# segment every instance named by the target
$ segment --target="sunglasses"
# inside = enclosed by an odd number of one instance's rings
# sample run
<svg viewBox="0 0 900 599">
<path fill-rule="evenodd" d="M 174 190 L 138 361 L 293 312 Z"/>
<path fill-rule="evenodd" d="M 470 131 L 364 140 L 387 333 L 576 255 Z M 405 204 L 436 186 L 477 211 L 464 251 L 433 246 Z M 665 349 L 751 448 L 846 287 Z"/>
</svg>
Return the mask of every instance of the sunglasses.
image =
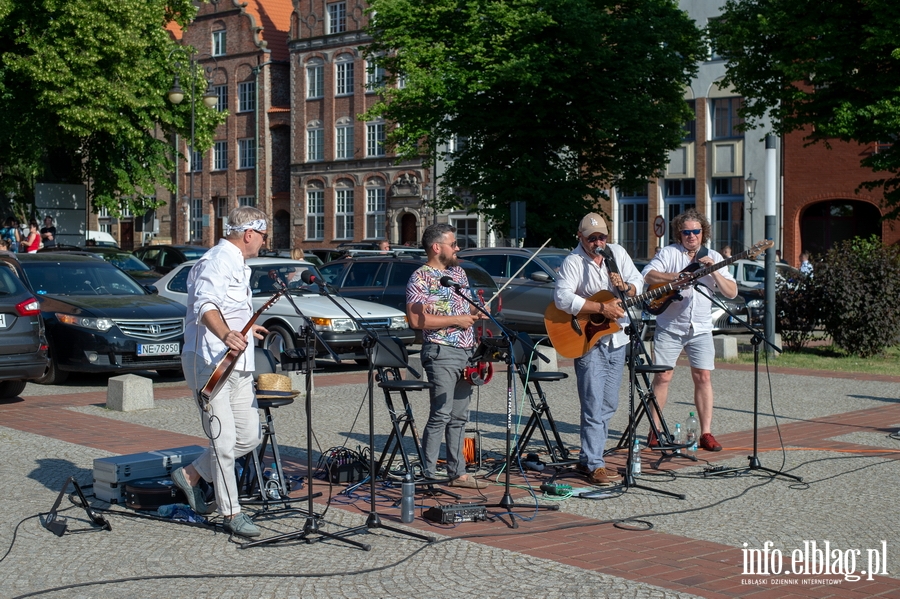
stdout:
<svg viewBox="0 0 900 599">
<path fill-rule="evenodd" d="M 255 229 L 251 229 L 249 230 L 253 231 L 262 236 L 263 242 L 267 242 L 268 238 L 268 234 L 264 232 Z"/>
<path fill-rule="evenodd" d="M 701 234 L 702 230 L 703 229 L 688 229 L 680 231 L 682 232 L 680 233 L 684 236 L 692 235 L 697 236 Z"/>
<path fill-rule="evenodd" d="M 458 242 L 456 241 L 455 241 L 451 243 L 445 242 L 438 242 L 438 243 L 443 245 L 447 245 L 453 248 L 459 248 Z"/>
<path fill-rule="evenodd" d="M 608 235 L 604 234 L 596 234 L 598 235 L 593 235 L 587 238 L 588 243 L 604 242 L 608 239 Z"/>
</svg>

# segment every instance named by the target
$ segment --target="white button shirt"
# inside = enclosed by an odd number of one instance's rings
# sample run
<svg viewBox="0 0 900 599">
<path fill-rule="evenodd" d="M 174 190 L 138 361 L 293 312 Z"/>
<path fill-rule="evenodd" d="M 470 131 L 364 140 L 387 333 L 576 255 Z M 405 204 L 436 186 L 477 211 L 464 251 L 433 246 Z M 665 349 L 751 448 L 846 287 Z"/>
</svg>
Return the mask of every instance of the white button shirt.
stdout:
<svg viewBox="0 0 900 599">
<path fill-rule="evenodd" d="M 219 309 L 230 330 L 241 331 L 253 315 L 252 297 L 250 289 L 250 271 L 239 248 L 225 239 L 221 239 L 218 244 L 205 253 L 191 269 L 187 280 L 188 296 L 184 351 L 197 353 L 206 363 L 217 364 L 228 350 L 228 346 L 199 321 L 207 311 Z M 235 363 L 235 370 L 246 371 L 255 371 L 255 365 L 252 336 L 248 336 L 248 347 Z"/>
<path fill-rule="evenodd" d="M 554 302 L 559 309 L 573 315 L 578 314 L 584 306 L 585 300 L 600 291 L 607 290 L 617 294 L 610 281 L 608 268 L 606 264 L 597 265 L 579 241 L 578 246 L 565 258 L 559 270 L 554 296 Z M 614 260 L 624 281 L 634 285 L 638 294 L 643 290 L 644 281 L 627 252 L 618 244 L 606 244 L 613 254 Z M 629 343 L 628 335 L 623 331 L 630 322 L 627 310 L 625 315 L 616 321 L 622 329 L 611 335 L 609 341 L 615 349 Z M 601 343 L 607 342 L 607 338 L 601 338 Z"/>
<path fill-rule="evenodd" d="M 712 332 L 711 300 L 690 286 L 681 290 L 682 300 L 673 301 L 664 312 L 656 317 L 657 326 L 676 334 L 687 335 L 693 326 L 694 333 Z M 642 275 L 652 271 L 673 273 L 683 271 L 692 261 L 684 247 L 679 244 L 673 244 L 662 248 L 643 270 Z M 714 291 L 719 289 L 711 273 L 695 281 L 705 285 Z M 710 249 L 707 254 L 716 264 L 724 259 L 718 252 Z M 718 271 L 725 278 L 734 281 L 733 277 L 727 268 L 723 268 Z"/>
</svg>

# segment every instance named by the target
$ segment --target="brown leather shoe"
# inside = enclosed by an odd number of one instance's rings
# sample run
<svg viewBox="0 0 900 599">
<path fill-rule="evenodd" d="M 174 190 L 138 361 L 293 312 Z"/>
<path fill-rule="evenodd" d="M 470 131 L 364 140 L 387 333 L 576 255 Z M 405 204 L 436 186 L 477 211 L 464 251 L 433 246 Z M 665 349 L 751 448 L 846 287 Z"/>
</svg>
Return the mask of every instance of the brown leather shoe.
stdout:
<svg viewBox="0 0 900 599">
<path fill-rule="evenodd" d="M 648 447 L 654 448 L 659 446 L 659 441 L 656 432 L 651 428 L 647 435 L 648 443 Z"/>
<path fill-rule="evenodd" d="M 701 435 L 699 442 L 699 446 L 703 449 L 708 451 L 717 452 L 722 450 L 721 444 L 719 444 L 711 433 L 706 433 Z"/>
<path fill-rule="evenodd" d="M 487 488 L 490 484 L 488 481 L 480 480 L 476 480 L 472 475 L 467 475 L 465 479 L 461 477 L 449 481 L 448 486 L 460 488 L 481 489 Z"/>
<path fill-rule="evenodd" d="M 586 478 L 589 483 L 600 486 L 612 486 L 621 481 L 621 476 L 612 470 L 601 467 L 586 474 Z"/>
</svg>

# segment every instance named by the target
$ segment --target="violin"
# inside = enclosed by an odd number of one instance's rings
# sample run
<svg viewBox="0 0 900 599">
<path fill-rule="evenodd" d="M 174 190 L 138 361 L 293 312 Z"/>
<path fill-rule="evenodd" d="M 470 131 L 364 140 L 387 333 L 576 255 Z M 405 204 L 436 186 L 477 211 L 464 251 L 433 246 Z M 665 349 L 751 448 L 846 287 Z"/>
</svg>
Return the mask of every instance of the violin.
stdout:
<svg viewBox="0 0 900 599">
<path fill-rule="evenodd" d="M 474 386 L 481 386 L 491 381 L 493 374 L 493 367 L 491 361 L 475 361 L 468 364 L 464 370 L 464 379 L 470 384 Z M 483 319 L 472 332 L 476 332 L 476 341 L 480 342 L 483 337 L 491 337 L 492 333 Z M 483 289 L 478 289 L 477 294 L 479 299 L 479 303 L 484 307 L 485 305 Z M 476 355 L 484 355 L 484 352 L 476 352 Z"/>
<path fill-rule="evenodd" d="M 211 399 L 215 394 L 219 392 L 236 366 L 236 362 L 246 349 L 242 350 L 237 350 L 230 348 L 219 362 L 207 381 L 199 393 L 198 401 L 202 410 L 208 412 Z M 271 307 L 288 289 L 283 285 L 273 296 L 256 311 L 241 331 L 241 335 L 245 338 L 260 315 Z"/>
</svg>

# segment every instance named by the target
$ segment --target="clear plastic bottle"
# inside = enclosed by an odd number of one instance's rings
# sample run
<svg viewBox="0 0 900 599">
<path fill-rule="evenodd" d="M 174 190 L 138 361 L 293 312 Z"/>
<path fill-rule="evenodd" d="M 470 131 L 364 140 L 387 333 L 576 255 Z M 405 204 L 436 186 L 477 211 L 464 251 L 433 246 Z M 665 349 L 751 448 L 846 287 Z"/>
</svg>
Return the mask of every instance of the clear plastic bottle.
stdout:
<svg viewBox="0 0 900 599">
<path fill-rule="evenodd" d="M 277 471 L 277 466 L 273 462 L 271 471 L 266 471 L 269 475 L 265 483 L 267 496 L 271 499 L 280 499 L 280 480 Z"/>
<path fill-rule="evenodd" d="M 641 448 L 639 439 L 636 436 L 635 439 L 633 449 L 632 474 L 635 478 L 641 475 L 641 470 L 642 466 L 641 461 Z"/>
<path fill-rule="evenodd" d="M 676 445 L 682 445 L 684 442 L 684 434 L 680 423 L 676 423 L 675 428 L 673 439 L 673 443 Z M 676 448 L 673 452 L 680 454 L 682 449 Z"/>
<path fill-rule="evenodd" d="M 401 522 L 405 523 L 409 523 L 413 522 L 415 515 L 415 487 L 412 475 L 408 472 L 404 478 L 401 487 L 402 494 L 400 507 L 401 511 Z"/>
<path fill-rule="evenodd" d="M 685 427 L 685 443 L 689 443 L 687 450 L 688 455 L 692 456 L 696 454 L 699 437 L 699 425 L 694 413 L 695 412 L 690 412 Z"/>
</svg>

